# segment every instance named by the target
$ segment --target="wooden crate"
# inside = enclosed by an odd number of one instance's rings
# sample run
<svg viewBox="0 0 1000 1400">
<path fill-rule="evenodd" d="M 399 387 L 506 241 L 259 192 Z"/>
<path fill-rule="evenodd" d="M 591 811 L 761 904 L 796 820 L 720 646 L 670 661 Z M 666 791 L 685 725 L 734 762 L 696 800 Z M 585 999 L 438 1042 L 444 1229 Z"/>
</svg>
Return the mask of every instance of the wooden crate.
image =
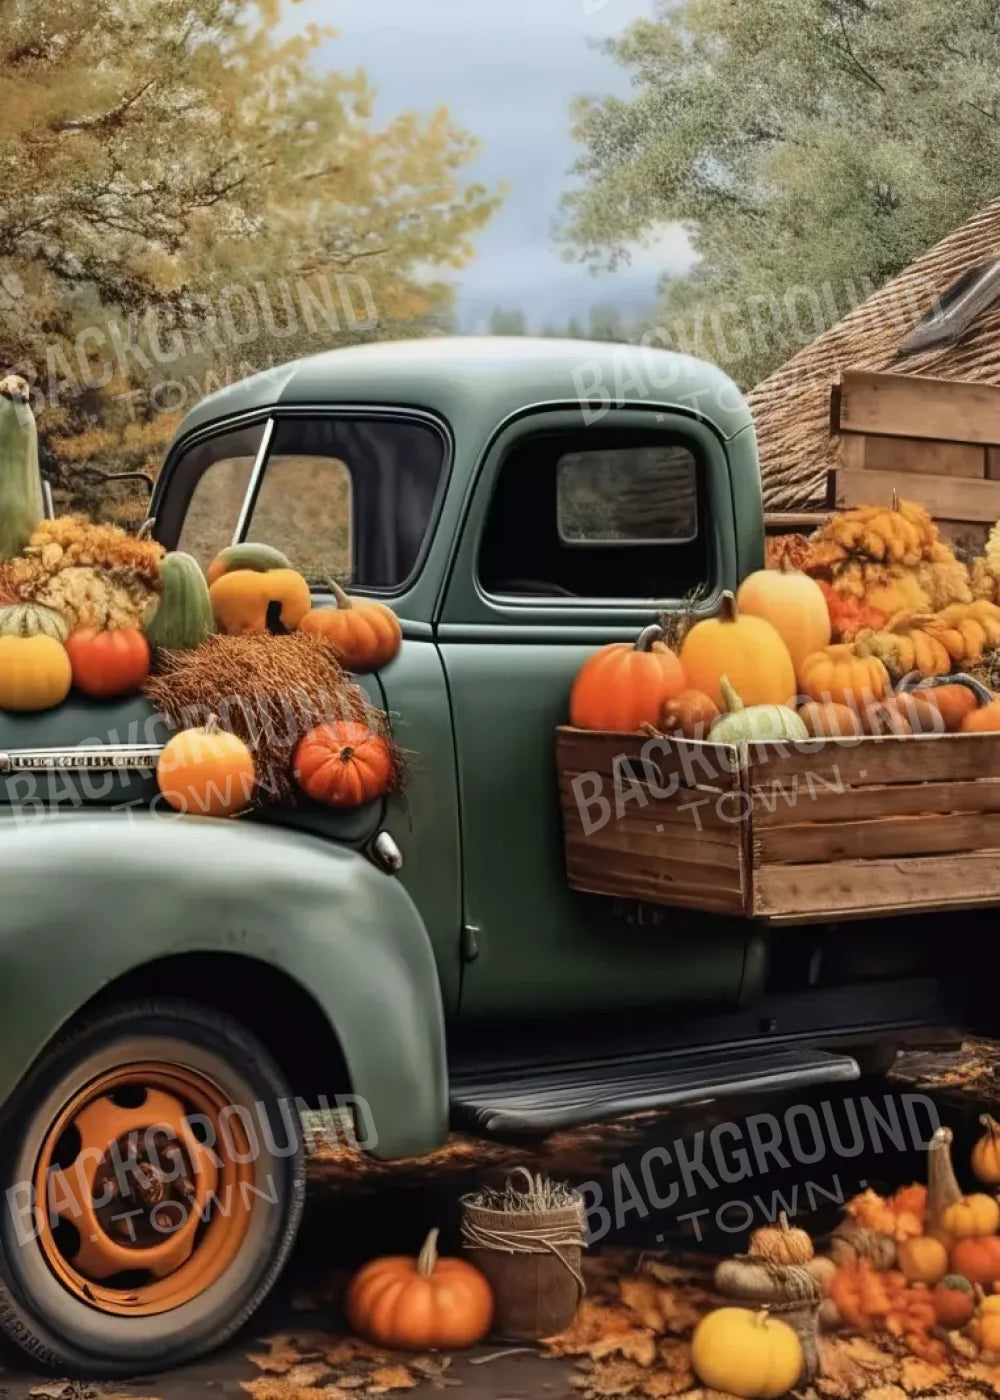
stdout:
<svg viewBox="0 0 1000 1400">
<path fill-rule="evenodd" d="M 561 728 L 557 730 L 557 763 L 569 884 L 580 891 L 776 922 L 792 923 L 1000 904 L 1000 734 L 953 734 L 756 744 L 738 746 Z"/>
</svg>

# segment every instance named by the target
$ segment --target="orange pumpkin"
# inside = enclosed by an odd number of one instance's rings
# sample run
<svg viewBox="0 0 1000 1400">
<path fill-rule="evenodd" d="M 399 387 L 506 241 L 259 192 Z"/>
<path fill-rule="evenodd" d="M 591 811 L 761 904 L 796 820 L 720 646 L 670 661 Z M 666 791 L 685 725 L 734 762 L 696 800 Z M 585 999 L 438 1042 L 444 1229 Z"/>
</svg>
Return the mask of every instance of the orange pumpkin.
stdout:
<svg viewBox="0 0 1000 1400">
<path fill-rule="evenodd" d="M 677 696 L 667 701 L 662 710 L 658 726 L 665 734 L 679 734 L 686 738 L 699 739 L 706 737 L 713 721 L 719 717 L 719 709 L 711 697 L 698 690 L 685 689 Z"/>
<path fill-rule="evenodd" d="M 919 697 L 921 701 L 934 707 L 940 717 L 940 727 L 949 733 L 958 731 L 966 717 L 992 701 L 993 695 L 978 680 L 964 674 L 941 676 L 920 680 L 915 672 L 900 681 L 898 690 Z"/>
<path fill-rule="evenodd" d="M 787 556 L 782 556 L 780 568 L 759 570 L 749 575 L 740 586 L 737 595 L 737 603 L 741 614 L 763 618 L 774 626 L 786 644 L 796 672 L 805 657 L 829 644 L 831 640 L 831 618 L 823 593 L 816 582 L 806 574 L 791 568 Z"/>
<path fill-rule="evenodd" d="M 940 1325 L 950 1330 L 961 1328 L 971 1319 L 975 1310 L 975 1298 L 972 1286 L 967 1278 L 952 1274 L 942 1279 L 933 1290 L 932 1296 L 936 1317 Z"/>
<path fill-rule="evenodd" d="M 65 646 L 71 661 L 73 685 L 85 695 L 96 698 L 111 698 L 137 694 L 149 674 L 151 659 L 150 647 L 143 633 L 136 628 L 126 627 L 105 630 L 92 627 L 78 628 L 68 637 Z"/>
<path fill-rule="evenodd" d="M 265 571 L 238 569 L 221 575 L 211 585 L 209 590 L 214 615 L 220 630 L 229 635 L 295 630 L 311 608 L 311 592 L 308 584 L 302 575 L 291 569 L 272 569 Z"/>
<path fill-rule="evenodd" d="M 888 694 L 891 688 L 887 669 L 877 657 L 856 657 L 853 647 L 847 644 L 838 644 L 821 649 L 805 659 L 800 668 L 799 681 L 804 695 L 814 700 L 848 705 L 860 712 L 873 701 L 878 701 Z"/>
<path fill-rule="evenodd" d="M 971 1157 L 971 1164 L 973 1172 L 979 1181 L 992 1185 L 1000 1183 L 1000 1124 L 988 1114 L 982 1114 L 979 1121 L 985 1130 L 984 1134 L 974 1146 Z"/>
<path fill-rule="evenodd" d="M 401 646 L 402 632 L 398 618 L 391 608 L 375 600 L 349 596 L 335 581 L 328 584 L 336 601 L 336 607 L 311 609 L 299 624 L 299 630 L 319 636 L 334 648 L 342 665 L 348 670 L 358 673 L 373 672 L 383 667 L 396 656 Z"/>
<path fill-rule="evenodd" d="M 344 1304 L 351 1329 L 381 1346 L 414 1351 L 443 1350 L 473 1346 L 488 1333 L 493 1317 L 494 1301 L 489 1282 L 468 1262 L 455 1258 L 439 1258 L 437 1250 L 438 1229 L 432 1229 L 418 1257 L 396 1256 L 381 1257 L 363 1266 L 350 1281 Z"/>
<path fill-rule="evenodd" d="M 363 724 L 351 719 L 326 723 L 315 728 L 298 743 L 293 760 L 295 778 L 301 789 L 314 800 L 336 808 L 355 808 L 384 795 L 390 787 L 393 773 L 392 752 L 386 740 Z"/>
<path fill-rule="evenodd" d="M 211 716 L 204 728 L 185 730 L 173 737 L 163 749 L 157 766 L 157 781 L 160 792 L 171 807 L 188 815 L 229 816 L 243 808 L 252 800 L 255 783 L 255 771 L 253 757 L 249 749 L 237 736 L 221 730 L 216 719 Z"/>
<path fill-rule="evenodd" d="M 996 699 L 981 707 L 973 710 L 962 719 L 960 726 L 960 731 L 965 733 L 992 732 L 1000 731 L 1000 699 Z"/>
<path fill-rule="evenodd" d="M 810 701 L 799 707 L 798 713 L 812 737 L 858 737 L 862 732 L 861 722 L 855 710 L 846 705 L 832 702 L 826 703 Z"/>
<path fill-rule="evenodd" d="M 948 1251 L 941 1241 L 929 1236 L 919 1236 L 899 1242 L 897 1256 L 900 1269 L 908 1281 L 935 1284 L 944 1277 L 948 1270 Z"/>
<path fill-rule="evenodd" d="M 653 626 L 643 629 L 635 643 L 611 643 L 588 657 L 575 678 L 570 695 L 570 723 L 580 729 L 631 732 L 639 729 L 643 723 L 658 724 L 664 704 L 685 690 L 685 673 L 677 656 L 664 642 L 661 628 Z"/>
<path fill-rule="evenodd" d="M 958 1239 L 953 1243 L 950 1253 L 950 1265 L 953 1272 L 983 1286 L 991 1285 L 1000 1279 L 1000 1236 L 989 1234 Z"/>
<path fill-rule="evenodd" d="M 787 646 L 776 628 L 764 618 L 740 613 L 734 594 L 725 592 L 718 616 L 696 623 L 688 632 L 681 647 L 680 658 L 689 685 L 708 694 L 721 710 L 725 703 L 720 687 L 720 677 L 726 676 L 747 707 L 774 704 L 787 704 L 795 695 L 795 671 Z"/>
</svg>

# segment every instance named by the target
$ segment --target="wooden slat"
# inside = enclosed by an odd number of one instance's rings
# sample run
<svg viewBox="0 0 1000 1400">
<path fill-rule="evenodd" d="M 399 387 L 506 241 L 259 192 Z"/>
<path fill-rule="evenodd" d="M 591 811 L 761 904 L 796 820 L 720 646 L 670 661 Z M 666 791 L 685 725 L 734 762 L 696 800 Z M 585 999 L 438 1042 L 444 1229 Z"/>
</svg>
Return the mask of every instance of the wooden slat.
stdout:
<svg viewBox="0 0 1000 1400">
<path fill-rule="evenodd" d="M 1000 903 L 1000 849 L 977 852 L 895 860 L 848 861 L 818 864 L 764 866 L 755 875 L 752 911 L 757 917 L 795 919 L 829 915 L 860 915 L 864 913 L 955 908 L 984 903 Z"/>
<path fill-rule="evenodd" d="M 570 886 L 581 892 L 666 904 L 671 906 L 738 915 L 748 913 L 743 887 L 727 877 L 732 873 L 720 868 L 714 879 L 703 869 L 685 872 L 683 865 L 646 867 L 624 857 L 620 863 L 609 861 L 598 866 L 588 863 L 577 865 L 572 858 L 567 861 L 567 875 Z"/>
<path fill-rule="evenodd" d="M 985 479 L 987 449 L 978 444 L 947 442 L 866 434 L 848 434 L 841 439 L 842 450 L 848 443 L 859 442 L 862 446 L 860 463 L 848 459 L 846 452 L 841 452 L 845 467 L 859 466 L 870 471 L 896 471 L 916 474 Z"/>
<path fill-rule="evenodd" d="M 936 812 L 1000 812 L 1000 778 L 962 781 L 904 784 L 849 788 L 839 791 L 815 789 L 808 801 L 808 817 L 811 822 L 868 820 L 886 816 L 908 816 Z M 804 810 L 785 801 L 779 790 L 758 789 L 754 793 L 753 823 L 755 831 L 774 826 L 784 828 L 801 820 Z"/>
<path fill-rule="evenodd" d="M 991 385 L 914 376 L 845 371 L 842 376 L 839 399 L 839 426 L 841 431 L 995 445 L 1000 444 L 1000 388 Z"/>
<path fill-rule="evenodd" d="M 632 772 L 640 774 L 644 771 L 642 759 L 656 766 L 650 774 L 651 780 L 663 789 L 669 788 L 674 777 L 680 786 L 724 792 L 736 790 L 740 786 L 739 751 L 732 746 L 680 739 L 647 739 L 637 734 L 588 731 L 562 726 L 557 729 L 557 760 L 560 771 L 595 772 L 609 780 L 619 773 L 621 783 L 627 779 L 627 770 L 623 771 L 622 763 L 630 763 Z"/>
<path fill-rule="evenodd" d="M 985 475 L 988 480 L 1000 480 L 1000 448 L 996 447 L 988 447 L 986 450 L 986 470 Z"/>
<path fill-rule="evenodd" d="M 844 469 L 838 472 L 836 503 L 839 510 L 861 505 L 890 505 L 894 491 L 899 498 L 914 500 L 923 505 L 935 519 L 955 521 L 990 522 L 1000 517 L 1000 481 L 974 480 L 958 477 L 922 475 L 899 472 Z"/>
<path fill-rule="evenodd" d="M 564 823 L 587 840 L 595 839 L 600 832 L 591 829 L 606 810 L 610 818 L 599 828 L 601 834 L 612 825 L 644 838 L 648 835 L 679 840 L 694 838 L 717 844 L 733 845 L 740 818 L 746 814 L 746 800 L 735 794 L 702 793 L 692 789 L 682 789 L 674 798 L 663 800 L 650 799 L 641 805 L 637 797 L 616 807 L 613 797 L 609 797 L 609 807 L 605 810 L 597 804 L 578 803 L 572 784 L 573 773 L 561 774 L 559 790 Z"/>
<path fill-rule="evenodd" d="M 851 786 L 973 779 L 985 775 L 1000 775 L 1000 733 L 878 737 L 843 742 L 819 739 L 793 744 L 755 744 L 748 747 L 748 778 L 751 790 L 762 785 L 767 792 L 778 781 L 802 801 L 811 801 L 811 795 L 833 785 Z"/>
<path fill-rule="evenodd" d="M 753 843 L 754 867 L 767 865 L 918 856 L 1000 847 L 1000 814 L 973 813 L 934 813 L 910 816 L 895 815 L 873 820 L 819 822 L 755 829 Z"/>
<path fill-rule="evenodd" d="M 827 523 L 830 517 L 830 512 L 785 512 L 764 512 L 765 533 L 779 533 L 783 531 L 811 531 Z"/>
</svg>

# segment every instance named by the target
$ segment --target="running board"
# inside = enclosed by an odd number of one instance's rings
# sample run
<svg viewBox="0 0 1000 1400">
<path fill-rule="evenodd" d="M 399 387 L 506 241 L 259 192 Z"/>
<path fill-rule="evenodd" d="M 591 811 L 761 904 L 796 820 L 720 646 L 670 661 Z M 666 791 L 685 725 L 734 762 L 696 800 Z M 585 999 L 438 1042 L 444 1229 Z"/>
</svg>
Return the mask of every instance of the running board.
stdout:
<svg viewBox="0 0 1000 1400">
<path fill-rule="evenodd" d="M 856 1080 L 860 1074 L 857 1062 L 848 1055 L 806 1048 L 779 1047 L 721 1051 L 699 1050 L 639 1058 L 550 1067 L 540 1073 L 508 1072 L 452 1080 L 451 1109 L 453 1125 L 486 1136 L 544 1135 L 560 1129 L 617 1117 L 623 1114 L 746 1093 L 785 1090 L 819 1084 Z"/>
</svg>

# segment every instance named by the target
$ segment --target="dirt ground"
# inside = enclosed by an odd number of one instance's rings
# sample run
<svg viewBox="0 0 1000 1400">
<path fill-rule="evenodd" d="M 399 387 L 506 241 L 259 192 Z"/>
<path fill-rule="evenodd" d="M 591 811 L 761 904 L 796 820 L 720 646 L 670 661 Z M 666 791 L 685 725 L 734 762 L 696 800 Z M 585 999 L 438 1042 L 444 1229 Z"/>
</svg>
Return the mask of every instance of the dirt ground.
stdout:
<svg viewBox="0 0 1000 1400">
<path fill-rule="evenodd" d="M 755 1113 L 780 1114 L 794 1103 L 836 1116 L 848 1098 L 884 1109 L 887 1090 L 899 1105 L 915 1093 L 955 1130 L 955 1159 L 965 1161 L 978 1130 L 978 1115 L 1000 1102 L 1000 1046 L 978 1044 L 959 1052 L 911 1052 L 902 1058 L 891 1080 L 823 1088 L 784 1102 L 774 1096 L 736 1103 L 712 1102 L 668 1113 L 639 1115 L 610 1124 L 557 1135 L 538 1149 L 483 1144 L 457 1137 L 433 1158 L 398 1164 L 367 1163 L 344 1150 L 321 1145 L 311 1159 L 308 1213 L 297 1251 L 275 1294 L 236 1341 L 202 1363 L 165 1375 L 138 1376 L 118 1384 L 70 1382 L 26 1369 L 15 1349 L 0 1346 L 0 1400 L 88 1400 L 108 1396 L 188 1400 L 248 1396 L 241 1383 L 262 1379 L 262 1370 L 249 1358 L 267 1353 L 266 1339 L 285 1334 L 322 1333 L 331 1346 L 346 1335 L 337 1300 L 352 1267 L 380 1252 L 416 1252 L 427 1229 L 439 1224 L 443 1251 L 458 1250 L 459 1197 L 480 1183 L 501 1181 L 510 1167 L 521 1163 L 580 1184 L 597 1183 L 609 1212 L 607 1233 L 591 1251 L 597 1259 L 657 1255 L 669 1260 L 702 1256 L 704 1263 L 744 1248 L 747 1236 L 729 1224 L 737 1201 L 756 1201 L 766 1216 L 778 1193 L 816 1237 L 831 1229 L 839 1216 L 838 1202 L 869 1185 L 885 1190 L 924 1176 L 924 1155 L 916 1145 L 879 1143 L 876 1150 L 784 1170 L 770 1162 L 767 1171 L 733 1186 L 689 1194 L 684 1210 L 700 1212 L 695 1223 L 639 1201 L 621 1183 L 638 1181 L 649 1150 L 676 1152 L 681 1140 L 691 1147 L 717 1123 L 747 1124 Z M 415 1400 L 452 1387 L 468 1400 L 515 1400 L 580 1395 L 571 1384 L 573 1363 L 493 1343 L 440 1362 L 429 1358 L 422 1382 L 409 1392 Z M 358 1386 L 351 1395 L 379 1393 Z"/>
</svg>

